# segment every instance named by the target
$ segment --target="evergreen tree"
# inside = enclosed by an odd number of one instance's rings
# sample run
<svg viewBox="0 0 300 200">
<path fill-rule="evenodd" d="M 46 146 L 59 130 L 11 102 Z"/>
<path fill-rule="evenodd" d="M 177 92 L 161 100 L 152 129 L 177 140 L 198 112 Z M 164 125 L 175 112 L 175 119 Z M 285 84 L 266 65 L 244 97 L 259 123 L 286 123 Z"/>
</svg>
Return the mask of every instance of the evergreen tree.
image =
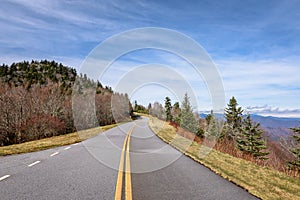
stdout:
<svg viewBox="0 0 300 200">
<path fill-rule="evenodd" d="M 31 61 L 31 64 L 27 61 L 16 63 L 11 64 L 11 66 L 4 65 L 0 66 L 0 81 L 6 82 L 12 86 L 22 86 L 30 90 L 32 84 L 37 84 L 43 86 L 50 85 L 54 83 L 58 83 L 61 84 L 61 89 L 65 91 L 70 90 L 72 83 L 74 83 L 77 74 L 75 69 L 64 66 L 60 64 L 55 63 L 54 61 L 50 62 L 46 60 L 39 61 Z M 58 67 L 60 69 L 55 69 Z"/>
<path fill-rule="evenodd" d="M 242 120 L 242 115 L 243 111 L 241 107 L 238 107 L 238 104 L 236 99 L 234 98 L 236 97 L 232 97 L 230 100 L 227 108 L 225 108 L 225 112 L 226 122 L 233 125 L 233 128 L 239 128 L 241 126 Z"/>
<path fill-rule="evenodd" d="M 183 100 L 181 108 L 181 121 L 180 125 L 181 127 L 190 131 L 194 133 L 197 133 L 199 126 L 199 124 L 193 112 L 193 109 L 190 103 L 189 97 L 188 97 L 187 93 L 186 93 Z"/>
<path fill-rule="evenodd" d="M 205 137 L 210 138 L 214 138 L 219 137 L 220 129 L 219 123 L 217 119 L 215 117 L 213 113 L 213 111 L 211 111 L 211 113 L 207 116 L 206 120 L 208 121 L 208 128 L 206 132 L 205 133 Z"/>
<path fill-rule="evenodd" d="M 147 108 L 149 115 L 150 113 L 152 108 L 152 104 L 150 103 L 149 103 Z"/>
<path fill-rule="evenodd" d="M 296 128 L 292 128 L 292 130 L 293 130 L 295 134 L 294 133 L 293 137 L 297 144 L 297 147 L 290 150 L 293 155 L 295 156 L 295 160 L 291 162 L 289 162 L 290 167 L 297 168 L 298 168 L 299 172 L 300 170 L 300 127 Z"/>
<path fill-rule="evenodd" d="M 239 130 L 234 128 L 233 129 L 233 124 L 225 123 L 222 129 L 222 131 L 220 137 L 220 138 L 227 139 L 231 140 L 236 141 L 237 137 L 239 133 Z"/>
<path fill-rule="evenodd" d="M 214 117 L 213 110 L 211 110 L 211 113 L 206 116 L 205 119 L 207 124 L 209 125 L 211 121 L 212 117 Z"/>
<path fill-rule="evenodd" d="M 165 111 L 164 109 L 166 120 L 168 121 L 172 121 L 172 117 L 171 110 L 172 110 L 171 99 L 168 97 L 166 97 L 165 100 Z"/>
<path fill-rule="evenodd" d="M 133 107 L 134 112 L 137 112 L 138 108 L 138 105 L 136 99 L 134 102 L 134 109 Z"/>
<path fill-rule="evenodd" d="M 253 123 L 249 114 L 248 114 L 246 118 L 243 120 L 242 125 L 240 129 L 240 133 L 238 137 L 236 142 L 238 147 L 241 151 L 246 152 L 253 155 L 255 157 L 261 159 L 268 159 L 265 156 L 269 154 L 269 152 L 265 151 L 267 149 L 266 144 L 262 137 L 262 131 L 260 128 L 260 123 L 254 124 Z"/>
<path fill-rule="evenodd" d="M 144 114 L 148 113 L 148 110 L 142 105 L 138 104 L 136 100 L 135 99 L 134 105 L 134 109 L 133 107 L 134 112 L 142 113 L 146 113 Z"/>
<path fill-rule="evenodd" d="M 172 108 L 172 112 L 170 113 L 172 113 L 173 121 L 177 123 L 179 125 L 180 123 L 181 111 L 180 107 L 179 102 L 175 102 Z"/>
</svg>

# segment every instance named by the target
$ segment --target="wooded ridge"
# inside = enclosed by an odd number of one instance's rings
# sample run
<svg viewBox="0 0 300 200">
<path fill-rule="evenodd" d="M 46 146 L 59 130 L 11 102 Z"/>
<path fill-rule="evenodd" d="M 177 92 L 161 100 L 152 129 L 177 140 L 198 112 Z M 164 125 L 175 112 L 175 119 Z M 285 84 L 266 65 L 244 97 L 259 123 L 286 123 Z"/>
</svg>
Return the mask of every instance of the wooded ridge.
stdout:
<svg viewBox="0 0 300 200">
<path fill-rule="evenodd" d="M 10 145 L 43 138 L 69 133 L 75 131 L 72 106 L 72 93 L 75 88 L 77 94 L 85 95 L 80 91 L 89 88 L 95 93 L 96 121 L 92 124 L 85 124 L 84 120 L 75 123 L 80 124 L 80 129 L 91 128 L 100 125 L 106 125 L 115 123 L 111 107 L 112 99 L 118 102 L 118 120 L 129 120 L 132 112 L 132 108 L 127 94 L 121 94 L 114 92 L 109 86 L 103 87 L 101 83 L 90 79 L 85 75 L 78 75 L 75 69 L 53 61 L 41 60 L 43 61 L 37 61 L 13 63 L 9 66 L 5 64 L 0 66 L 0 146 Z M 85 106 L 84 99 L 77 95 L 76 103 Z M 91 114 L 86 111 L 82 108 L 82 116 L 88 116 Z"/>
</svg>

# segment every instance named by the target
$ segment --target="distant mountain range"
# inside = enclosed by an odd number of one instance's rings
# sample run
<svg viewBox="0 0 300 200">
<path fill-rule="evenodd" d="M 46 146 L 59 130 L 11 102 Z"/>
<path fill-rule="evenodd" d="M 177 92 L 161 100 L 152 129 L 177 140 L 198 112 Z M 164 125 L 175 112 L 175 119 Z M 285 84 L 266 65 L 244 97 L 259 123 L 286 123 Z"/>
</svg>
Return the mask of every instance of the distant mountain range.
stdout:
<svg viewBox="0 0 300 200">
<path fill-rule="evenodd" d="M 300 118 L 284 118 L 269 116 L 251 115 L 253 121 L 258 122 L 260 123 L 262 128 L 265 130 L 267 135 L 271 137 L 269 138 L 275 139 L 275 140 L 281 137 L 284 137 L 289 136 L 292 131 L 291 132 L 290 128 L 299 127 L 300 125 Z"/>
<path fill-rule="evenodd" d="M 300 125 L 300 118 L 285 118 L 269 116 L 251 115 L 252 120 L 260 123 L 262 127 L 282 128 L 288 128 L 299 127 Z"/>
<path fill-rule="evenodd" d="M 251 117 L 254 122 L 260 123 L 261 127 L 264 129 L 267 135 L 276 140 L 280 137 L 284 137 L 290 135 L 291 131 L 290 128 L 296 127 L 300 127 L 300 118 L 285 118 L 269 116 L 264 116 L 253 114 L 251 114 Z M 215 117 L 221 120 L 224 120 L 224 116 L 225 115 L 216 113 Z M 208 114 L 202 113 L 200 115 L 201 118 L 205 118 Z"/>
</svg>

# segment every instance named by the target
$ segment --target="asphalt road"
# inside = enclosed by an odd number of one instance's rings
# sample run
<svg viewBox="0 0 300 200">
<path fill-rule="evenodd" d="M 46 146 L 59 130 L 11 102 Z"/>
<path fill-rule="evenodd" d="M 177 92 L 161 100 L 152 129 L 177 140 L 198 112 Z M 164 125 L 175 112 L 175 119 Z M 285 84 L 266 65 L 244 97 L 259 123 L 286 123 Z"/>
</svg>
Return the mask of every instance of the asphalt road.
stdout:
<svg viewBox="0 0 300 200">
<path fill-rule="evenodd" d="M 209 199 L 213 200 L 220 199 L 240 199 L 257 199 L 241 188 L 215 174 L 208 169 L 182 154 L 156 137 L 147 126 L 147 118 L 121 125 L 83 142 L 76 144 L 33 153 L 4 157 L 0 158 L 0 200 L 31 199 L 54 199 L 115 199 L 118 189 L 123 200 L 126 194 L 127 198 L 138 199 Z M 123 154 L 124 162 L 119 162 Z M 126 170 L 123 174 L 122 169 Z"/>
</svg>

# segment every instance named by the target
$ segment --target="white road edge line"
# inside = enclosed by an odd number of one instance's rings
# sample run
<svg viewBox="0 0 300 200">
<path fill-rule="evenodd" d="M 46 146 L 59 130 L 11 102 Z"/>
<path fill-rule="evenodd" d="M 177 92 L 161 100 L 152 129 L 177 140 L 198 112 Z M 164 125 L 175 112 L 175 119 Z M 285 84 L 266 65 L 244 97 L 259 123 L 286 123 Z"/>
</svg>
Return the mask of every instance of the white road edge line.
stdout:
<svg viewBox="0 0 300 200">
<path fill-rule="evenodd" d="M 1 177 L 0 176 L 0 181 L 4 180 L 5 179 L 10 177 L 10 175 L 5 175 Z"/>
<path fill-rule="evenodd" d="M 80 143 L 74 143 L 73 146 L 75 146 L 79 144 Z"/>
<path fill-rule="evenodd" d="M 63 150 L 67 150 L 71 148 L 70 145 L 69 147 L 67 147 Z"/>
<path fill-rule="evenodd" d="M 41 162 L 39 161 L 35 161 L 35 162 L 28 165 L 28 167 L 31 167 Z"/>
<path fill-rule="evenodd" d="M 54 156 L 60 153 L 58 152 L 56 152 L 52 154 L 51 153 L 50 157 Z"/>
</svg>

